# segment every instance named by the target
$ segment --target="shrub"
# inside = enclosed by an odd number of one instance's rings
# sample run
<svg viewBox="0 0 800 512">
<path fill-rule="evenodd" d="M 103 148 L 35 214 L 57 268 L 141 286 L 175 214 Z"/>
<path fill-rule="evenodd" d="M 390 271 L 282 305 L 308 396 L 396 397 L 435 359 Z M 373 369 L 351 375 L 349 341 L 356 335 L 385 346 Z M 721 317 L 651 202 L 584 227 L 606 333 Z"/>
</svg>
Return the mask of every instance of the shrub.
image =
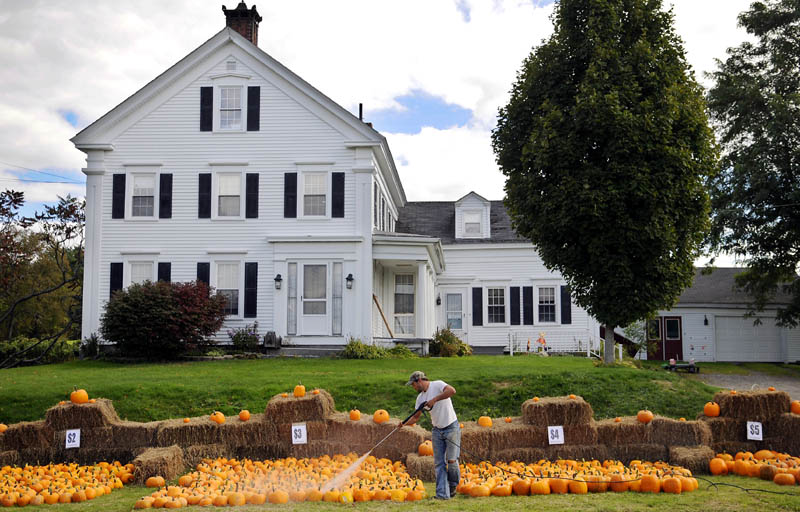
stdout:
<svg viewBox="0 0 800 512">
<path fill-rule="evenodd" d="M 397 345 L 387 351 L 389 357 L 395 359 L 399 359 L 414 358 L 418 356 L 405 345 Z"/>
<path fill-rule="evenodd" d="M 229 329 L 227 333 L 234 347 L 235 351 L 240 352 L 253 352 L 257 350 L 259 346 L 260 338 L 258 334 L 258 323 L 256 320 L 252 325 L 248 324 L 241 328 Z"/>
<path fill-rule="evenodd" d="M 156 359 L 174 359 L 187 351 L 204 347 L 214 343 L 208 338 L 220 329 L 225 318 L 224 310 L 226 299 L 220 295 L 210 295 L 208 286 L 200 281 L 186 283 L 148 282 L 130 285 L 127 289 L 116 292 L 108 303 L 101 319 L 100 331 L 104 339 L 115 343 L 123 355 Z"/>
<path fill-rule="evenodd" d="M 81 358 L 95 358 L 99 356 L 99 338 L 97 333 L 92 333 L 91 335 L 84 339 L 80 345 L 80 354 Z"/>
<path fill-rule="evenodd" d="M 429 348 L 431 355 L 445 357 L 460 357 L 467 356 L 472 354 L 472 348 L 461 340 L 448 328 L 444 328 L 436 331 L 432 342 L 430 343 Z"/>
<path fill-rule="evenodd" d="M 36 345 L 20 357 L 21 360 L 30 360 L 35 359 L 41 356 L 50 344 L 49 340 L 40 343 L 38 339 L 21 336 L 0 344 L 0 361 L 4 360 L 11 355 L 28 348 Z M 50 349 L 38 362 L 38 364 L 50 364 L 63 362 L 71 360 L 79 355 L 81 340 L 58 340 Z"/>
<path fill-rule="evenodd" d="M 360 339 L 351 338 L 343 350 L 339 353 L 339 357 L 346 359 L 384 359 L 389 357 L 389 351 L 381 346 L 364 344 Z"/>
</svg>

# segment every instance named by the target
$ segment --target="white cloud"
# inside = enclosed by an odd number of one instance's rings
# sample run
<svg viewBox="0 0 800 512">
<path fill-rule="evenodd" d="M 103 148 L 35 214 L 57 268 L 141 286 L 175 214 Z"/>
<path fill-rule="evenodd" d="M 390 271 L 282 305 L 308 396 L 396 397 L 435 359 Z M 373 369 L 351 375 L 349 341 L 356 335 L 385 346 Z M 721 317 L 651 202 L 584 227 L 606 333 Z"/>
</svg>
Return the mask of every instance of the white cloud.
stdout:
<svg viewBox="0 0 800 512">
<path fill-rule="evenodd" d="M 81 184 L 47 183 L 34 183 L 26 181 L 18 181 L 19 174 L 0 169 L 0 189 L 11 189 L 23 192 L 26 204 L 44 202 L 50 204 L 57 202 L 57 196 L 64 197 L 70 195 L 74 197 L 83 198 L 85 195 L 85 185 Z M 57 178 L 44 176 L 35 178 L 50 181 L 59 181 Z"/>
</svg>

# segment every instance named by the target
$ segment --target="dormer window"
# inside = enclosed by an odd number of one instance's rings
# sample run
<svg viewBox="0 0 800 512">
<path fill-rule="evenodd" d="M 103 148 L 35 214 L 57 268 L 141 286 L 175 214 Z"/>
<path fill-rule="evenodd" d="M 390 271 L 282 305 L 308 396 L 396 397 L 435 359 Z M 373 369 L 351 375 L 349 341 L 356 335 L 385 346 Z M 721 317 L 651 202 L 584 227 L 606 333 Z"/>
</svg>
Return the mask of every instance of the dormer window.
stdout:
<svg viewBox="0 0 800 512">
<path fill-rule="evenodd" d="M 463 217 L 464 221 L 464 235 L 467 237 L 477 237 L 481 236 L 482 232 L 481 225 L 481 212 L 465 212 Z"/>
</svg>

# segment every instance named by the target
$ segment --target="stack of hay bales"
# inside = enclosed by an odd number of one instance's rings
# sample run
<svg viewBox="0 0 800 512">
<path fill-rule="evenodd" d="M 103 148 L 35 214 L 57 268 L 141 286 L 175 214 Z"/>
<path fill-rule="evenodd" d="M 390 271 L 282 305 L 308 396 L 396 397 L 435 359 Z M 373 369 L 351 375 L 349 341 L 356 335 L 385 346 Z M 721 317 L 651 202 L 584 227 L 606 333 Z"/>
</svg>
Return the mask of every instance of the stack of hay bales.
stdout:
<svg viewBox="0 0 800 512">
<path fill-rule="evenodd" d="M 133 462 L 134 468 L 134 482 L 142 486 L 150 476 L 162 476 L 166 480 L 172 480 L 176 478 L 184 472 L 186 466 L 181 447 L 174 445 L 173 446 L 162 448 L 149 448 L 140 453 Z"/>
<path fill-rule="evenodd" d="M 701 413 L 697 419 L 710 427 L 712 440 L 709 444 L 715 453 L 725 452 L 733 454 L 740 451 L 749 451 L 754 452 L 761 449 L 767 449 L 794 454 L 800 453 L 800 442 L 797 435 L 800 424 L 800 417 L 789 413 L 791 400 L 787 393 L 779 391 L 755 390 L 757 391 L 741 391 L 734 394 L 722 391 L 715 394 L 713 400 L 720 405 L 720 417 L 707 417 Z M 747 421 L 763 423 L 762 441 L 747 440 Z"/>
</svg>

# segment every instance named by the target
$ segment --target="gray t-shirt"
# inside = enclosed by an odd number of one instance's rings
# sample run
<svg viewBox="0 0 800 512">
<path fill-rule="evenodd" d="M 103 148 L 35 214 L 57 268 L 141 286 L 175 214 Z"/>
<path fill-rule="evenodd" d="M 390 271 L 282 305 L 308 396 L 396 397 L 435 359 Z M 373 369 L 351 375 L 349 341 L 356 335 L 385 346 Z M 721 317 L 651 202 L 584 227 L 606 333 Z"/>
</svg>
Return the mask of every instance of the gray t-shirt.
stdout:
<svg viewBox="0 0 800 512">
<path fill-rule="evenodd" d="M 435 428 L 445 428 L 458 419 L 453 407 L 451 399 L 447 399 L 436 402 L 430 412 L 432 423 Z M 419 393 L 416 400 L 415 408 L 419 407 L 423 401 L 427 401 L 441 394 L 447 384 L 440 380 L 429 382 L 428 390 Z"/>
</svg>

